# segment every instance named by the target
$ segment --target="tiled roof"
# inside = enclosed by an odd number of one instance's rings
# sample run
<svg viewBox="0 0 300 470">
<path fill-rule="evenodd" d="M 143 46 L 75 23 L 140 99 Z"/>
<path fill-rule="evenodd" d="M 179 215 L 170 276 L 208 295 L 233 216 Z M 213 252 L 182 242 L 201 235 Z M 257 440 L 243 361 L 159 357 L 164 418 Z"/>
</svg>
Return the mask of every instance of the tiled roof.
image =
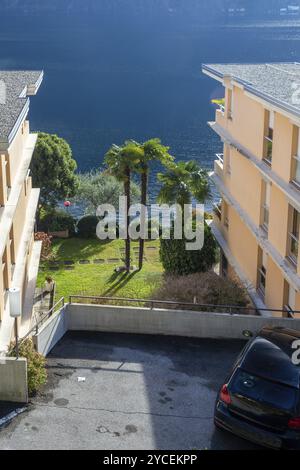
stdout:
<svg viewBox="0 0 300 470">
<path fill-rule="evenodd" d="M 244 86 L 246 90 L 286 110 L 300 116 L 300 63 L 267 63 L 263 64 L 211 64 L 203 65 L 203 71 L 209 73 L 217 78 L 222 79 L 226 77 L 230 77 Z"/>
<path fill-rule="evenodd" d="M 5 143 L 10 143 L 13 138 L 19 119 L 27 113 L 29 105 L 29 100 L 28 96 L 35 95 L 43 79 L 43 72 L 39 71 L 0 71 L 0 142 Z"/>
</svg>

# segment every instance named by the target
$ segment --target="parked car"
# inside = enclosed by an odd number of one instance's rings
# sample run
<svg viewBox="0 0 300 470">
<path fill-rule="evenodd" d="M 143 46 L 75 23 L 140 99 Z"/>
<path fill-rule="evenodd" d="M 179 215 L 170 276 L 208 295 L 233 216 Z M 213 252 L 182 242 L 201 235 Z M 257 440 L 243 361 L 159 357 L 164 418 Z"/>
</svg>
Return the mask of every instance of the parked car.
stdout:
<svg viewBox="0 0 300 470">
<path fill-rule="evenodd" d="M 284 328 L 264 327 L 255 338 L 250 340 L 238 358 L 229 377 L 221 388 L 216 401 L 214 421 L 217 427 L 226 430 L 255 443 L 272 448 L 300 449 L 300 365 L 296 365 L 292 359 L 295 350 L 292 346 L 296 340 L 300 340 L 300 332 Z"/>
</svg>

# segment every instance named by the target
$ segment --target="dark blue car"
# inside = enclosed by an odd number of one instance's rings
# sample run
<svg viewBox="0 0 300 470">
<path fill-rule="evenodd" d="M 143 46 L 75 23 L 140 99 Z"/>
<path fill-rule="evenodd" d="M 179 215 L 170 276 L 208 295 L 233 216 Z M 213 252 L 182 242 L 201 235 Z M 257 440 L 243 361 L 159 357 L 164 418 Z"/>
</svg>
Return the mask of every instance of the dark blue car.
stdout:
<svg viewBox="0 0 300 470">
<path fill-rule="evenodd" d="M 246 345 L 234 366 L 232 372 L 218 394 L 215 410 L 215 425 L 248 440 L 261 445 L 277 449 L 300 449 L 300 365 L 296 365 L 293 355 L 296 350 L 292 348 L 296 340 L 300 340 L 300 332 L 290 329 L 266 327 L 262 329 L 260 333 Z"/>
</svg>

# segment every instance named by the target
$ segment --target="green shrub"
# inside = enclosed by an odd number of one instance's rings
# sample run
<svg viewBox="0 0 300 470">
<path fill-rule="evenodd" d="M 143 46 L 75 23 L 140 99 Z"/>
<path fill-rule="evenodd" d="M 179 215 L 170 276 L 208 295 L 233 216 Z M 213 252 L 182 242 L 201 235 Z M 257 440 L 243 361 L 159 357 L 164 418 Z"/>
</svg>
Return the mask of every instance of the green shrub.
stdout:
<svg viewBox="0 0 300 470">
<path fill-rule="evenodd" d="M 19 351 L 19 356 L 27 359 L 28 386 L 29 395 L 32 395 L 38 391 L 42 385 L 44 385 L 47 381 L 46 361 L 44 357 L 35 350 L 34 345 L 31 339 L 27 339 L 20 344 Z M 11 355 L 15 357 L 15 351 L 13 351 Z"/>
<path fill-rule="evenodd" d="M 78 235 L 83 238 L 92 238 L 96 237 L 96 230 L 99 220 L 100 219 L 96 216 L 92 215 L 88 215 L 88 216 L 83 217 L 78 221 L 77 226 Z"/>
<path fill-rule="evenodd" d="M 49 210 L 44 212 L 41 216 L 39 226 L 42 231 L 47 232 L 56 232 L 68 230 L 70 235 L 73 236 L 75 232 L 75 221 L 73 217 L 69 214 L 63 210 Z"/>
<path fill-rule="evenodd" d="M 217 245 L 209 227 L 205 223 L 204 240 L 204 247 L 200 250 L 186 250 L 186 244 L 187 240 L 184 238 L 180 240 L 174 238 L 174 228 L 171 229 L 171 235 L 170 239 L 160 239 L 160 258 L 166 273 L 179 276 L 182 275 L 186 275 L 198 272 L 204 272 L 210 270 L 217 258 Z"/>
<path fill-rule="evenodd" d="M 186 276 L 165 276 L 164 280 L 161 286 L 152 296 L 155 300 L 174 301 L 186 303 L 196 303 L 204 305 L 212 305 L 246 307 L 250 306 L 251 302 L 245 289 L 231 279 L 221 277 L 212 271 L 204 273 L 197 273 Z M 206 308 L 202 309 L 198 307 L 182 306 L 179 305 L 174 307 L 179 309 L 216 311 L 222 313 L 228 310 L 225 308 Z M 249 313 L 248 310 L 244 311 L 237 308 L 233 313 Z"/>
</svg>

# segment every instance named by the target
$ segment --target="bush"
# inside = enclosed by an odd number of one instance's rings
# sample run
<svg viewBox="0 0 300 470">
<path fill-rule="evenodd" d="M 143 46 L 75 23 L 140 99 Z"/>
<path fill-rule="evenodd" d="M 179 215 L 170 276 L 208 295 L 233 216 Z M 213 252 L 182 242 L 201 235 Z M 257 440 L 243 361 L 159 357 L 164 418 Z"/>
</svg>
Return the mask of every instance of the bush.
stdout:
<svg viewBox="0 0 300 470">
<path fill-rule="evenodd" d="M 39 225 L 40 229 L 45 232 L 56 232 L 68 230 L 70 235 L 73 236 L 75 232 L 75 221 L 73 217 L 69 214 L 63 210 L 51 210 L 43 213 L 41 217 Z"/>
<path fill-rule="evenodd" d="M 48 261 L 51 256 L 52 237 L 47 234 L 48 233 L 42 232 L 36 232 L 34 236 L 35 241 L 40 241 L 42 242 L 41 259 L 43 261 Z"/>
<path fill-rule="evenodd" d="M 186 250 L 186 241 L 184 238 L 180 240 L 174 239 L 174 229 L 171 230 L 171 236 L 169 240 L 160 239 L 160 258 L 166 273 L 179 276 L 186 275 L 198 272 L 205 272 L 211 269 L 217 258 L 217 245 L 209 227 L 205 223 L 204 242 L 204 247 L 200 250 L 192 250 L 190 251 Z"/>
<path fill-rule="evenodd" d="M 92 238 L 96 237 L 96 230 L 99 220 L 99 218 L 93 215 L 89 215 L 84 217 L 80 219 L 77 225 L 78 235 L 83 238 Z"/>
<path fill-rule="evenodd" d="M 27 339 L 22 343 L 20 344 L 19 351 L 19 356 L 27 359 L 28 385 L 28 389 L 29 395 L 33 395 L 35 393 L 39 390 L 41 386 L 45 384 L 47 380 L 46 361 L 44 357 L 35 350 L 33 343 L 31 339 Z M 16 355 L 14 350 L 11 354 L 14 358 Z"/>
<path fill-rule="evenodd" d="M 159 300 L 167 300 L 188 303 L 196 303 L 206 305 L 222 305 L 243 307 L 247 307 L 251 304 L 246 290 L 234 281 L 230 279 L 221 277 L 212 271 L 209 272 L 192 274 L 187 276 L 166 276 L 161 287 L 153 294 L 153 298 Z M 211 309 L 207 310 L 221 312 L 227 310 L 221 308 Z M 177 309 L 186 309 L 190 310 L 191 308 L 178 305 Z M 237 309 L 233 313 L 244 313 L 238 309 Z M 191 309 L 199 310 L 199 306 Z"/>
</svg>

